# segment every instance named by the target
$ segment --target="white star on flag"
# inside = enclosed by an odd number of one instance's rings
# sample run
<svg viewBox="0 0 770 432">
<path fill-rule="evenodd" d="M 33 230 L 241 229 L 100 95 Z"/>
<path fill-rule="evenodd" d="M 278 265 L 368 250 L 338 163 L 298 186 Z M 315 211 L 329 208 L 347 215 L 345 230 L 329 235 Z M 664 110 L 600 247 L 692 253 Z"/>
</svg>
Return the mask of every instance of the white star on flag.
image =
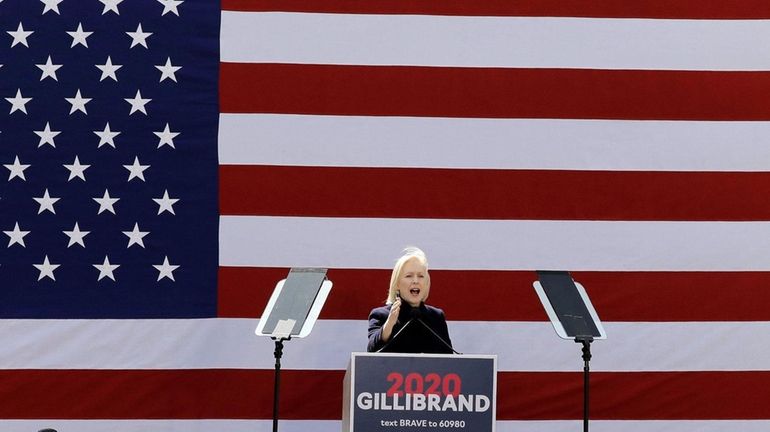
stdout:
<svg viewBox="0 0 770 432">
<path fill-rule="evenodd" d="M 153 132 L 159 139 L 158 148 L 164 145 L 168 145 L 173 148 L 175 148 L 174 144 L 173 139 L 181 133 L 177 132 L 171 132 L 170 127 L 168 123 L 166 123 L 164 130 L 157 132 Z"/>
<path fill-rule="evenodd" d="M 147 113 L 145 109 L 145 105 L 153 100 L 148 98 L 146 99 L 142 98 L 141 95 L 140 90 L 137 90 L 136 96 L 133 98 L 125 98 L 123 99 L 131 105 L 131 110 L 129 114 L 130 115 L 137 111 L 139 111 L 147 115 Z"/>
<path fill-rule="evenodd" d="M 102 71 L 102 76 L 101 74 L 100 82 L 107 78 L 111 78 L 117 82 L 118 80 L 116 75 L 116 71 L 122 67 L 122 65 L 117 65 L 112 63 L 110 55 L 108 57 L 105 63 L 101 65 L 94 65 Z"/>
<path fill-rule="evenodd" d="M 98 148 L 103 146 L 103 145 L 107 144 L 115 148 L 114 138 L 122 132 L 115 132 L 111 131 L 110 126 L 108 121 L 103 131 L 93 131 L 96 135 L 100 137 L 100 142 L 99 140 Z"/>
<path fill-rule="evenodd" d="M 10 239 L 7 247 L 10 248 L 14 244 L 18 244 L 25 248 L 26 246 L 24 242 L 24 237 L 31 232 L 29 231 L 21 231 L 18 222 L 16 222 L 13 231 L 4 231 L 4 234 L 8 235 Z"/>
<path fill-rule="evenodd" d="M 26 179 L 24 174 L 24 170 L 32 166 L 28 164 L 21 164 L 18 155 L 16 155 L 15 159 L 13 164 L 5 164 L 4 167 L 10 170 L 8 181 L 16 177 L 18 177 L 25 181 Z"/>
<path fill-rule="evenodd" d="M 54 138 L 60 134 L 60 131 L 53 131 L 51 130 L 49 122 L 46 122 L 44 130 L 40 131 L 34 131 L 34 133 L 40 137 L 40 142 L 39 140 L 38 148 L 46 144 L 50 144 L 53 147 L 55 147 Z"/>
<path fill-rule="evenodd" d="M 12 42 L 11 47 L 13 47 L 20 43 L 25 46 L 29 47 L 27 40 L 28 37 L 34 33 L 34 31 L 25 31 L 21 22 L 20 22 L 18 26 L 16 31 L 8 31 L 6 32 L 14 38 Z"/>
<path fill-rule="evenodd" d="M 77 177 L 80 178 L 84 181 L 86 181 L 84 173 L 85 169 L 89 168 L 91 165 L 85 165 L 81 164 L 77 155 L 76 154 L 73 164 L 64 164 L 63 166 L 70 171 L 69 177 L 68 178 L 68 182 Z"/>
<path fill-rule="evenodd" d="M 41 15 L 43 15 L 48 12 L 51 11 L 55 12 L 55 13 L 60 15 L 60 10 L 59 12 L 58 5 L 64 0 L 40 0 L 45 6 L 43 10 Z"/>
<path fill-rule="evenodd" d="M 100 208 L 99 206 L 98 215 L 105 211 L 108 211 L 116 215 L 113 205 L 121 198 L 111 198 L 107 189 L 105 189 L 104 195 L 100 198 L 93 198 L 93 200 L 99 203 Z"/>
<path fill-rule="evenodd" d="M 161 15 L 163 16 L 170 12 L 174 13 L 175 15 L 179 16 L 178 6 L 182 4 L 185 0 L 158 0 L 158 2 L 162 4 L 164 8 Z"/>
<path fill-rule="evenodd" d="M 10 114 L 18 110 L 23 112 L 23 113 L 27 114 L 26 108 L 26 104 L 33 99 L 31 98 L 24 98 L 21 93 L 20 89 L 17 89 L 16 97 L 10 98 L 4 98 L 12 105 L 11 108 Z"/>
<path fill-rule="evenodd" d="M 129 172 L 128 182 L 135 178 L 139 178 L 140 180 L 145 181 L 144 177 L 143 172 L 151 166 L 149 165 L 141 165 L 138 160 L 138 156 L 135 156 L 135 159 L 132 165 L 123 165 Z"/>
<path fill-rule="evenodd" d="M 74 31 L 65 32 L 73 38 L 72 45 L 71 43 L 71 48 L 78 44 L 81 44 L 88 49 L 87 38 L 94 33 L 92 32 L 85 32 L 82 27 L 82 23 L 79 23 L 77 29 Z"/>
<path fill-rule="evenodd" d="M 114 281 L 115 279 L 113 272 L 121 265 L 117 264 L 111 264 L 109 261 L 108 256 L 105 255 L 105 258 L 102 264 L 93 264 L 94 267 L 99 270 L 98 282 L 104 278 L 104 277 L 108 277 Z"/>
<path fill-rule="evenodd" d="M 42 74 L 40 80 L 41 81 L 48 77 L 52 78 L 56 81 L 58 81 L 56 74 L 57 70 L 63 66 L 60 64 L 53 64 L 50 54 L 45 64 L 35 64 L 40 70 L 41 68 Z"/>
<path fill-rule="evenodd" d="M 125 32 L 132 38 L 132 42 L 130 48 L 132 48 L 137 45 L 141 45 L 148 49 L 146 39 L 154 33 L 148 32 L 144 32 L 142 28 L 141 23 L 139 23 L 136 32 Z"/>
<path fill-rule="evenodd" d="M 146 232 L 140 231 L 139 227 L 137 222 L 135 225 L 132 231 L 123 231 L 122 233 L 128 237 L 129 241 L 127 247 L 128 248 L 135 244 L 145 248 L 143 241 L 143 238 L 151 232 Z"/>
<path fill-rule="evenodd" d="M 159 281 L 165 277 L 167 277 L 173 281 L 175 281 L 173 274 L 173 271 L 179 268 L 179 265 L 172 265 L 170 264 L 167 256 L 165 256 L 163 263 L 159 265 L 153 265 L 153 267 L 157 269 L 159 273 L 157 281 Z"/>
<path fill-rule="evenodd" d="M 46 255 L 43 263 L 39 264 L 33 264 L 34 267 L 37 268 L 40 272 L 38 279 L 38 281 L 42 280 L 45 277 L 49 277 L 55 281 L 55 277 L 54 276 L 53 271 L 61 266 L 57 264 L 51 264 L 47 255 Z"/>
<path fill-rule="evenodd" d="M 161 73 L 160 82 L 161 82 L 168 78 L 176 82 L 178 82 L 174 74 L 183 67 L 179 66 L 172 66 L 170 57 L 168 57 L 166 63 L 163 65 L 154 65 Z"/>
<path fill-rule="evenodd" d="M 48 190 L 46 187 L 43 197 L 32 197 L 40 206 L 37 214 L 41 214 L 42 212 L 48 210 L 55 215 L 54 204 L 61 199 L 59 198 L 52 198 L 49 194 Z"/>
<path fill-rule="evenodd" d="M 78 89 L 76 95 L 72 98 L 64 98 L 72 105 L 69 114 L 73 114 L 76 111 L 81 111 L 85 114 L 87 114 L 85 105 L 93 99 L 91 98 L 86 98 L 82 97 L 80 89 Z"/>
<path fill-rule="evenodd" d="M 74 245 L 74 244 L 78 244 L 85 248 L 84 237 L 90 233 L 90 231 L 81 231 L 77 222 L 76 221 L 72 231 L 61 231 L 69 237 L 68 248 Z"/>
<path fill-rule="evenodd" d="M 165 190 L 162 198 L 153 198 L 153 200 L 159 205 L 158 216 L 165 211 L 167 211 L 175 215 L 173 207 L 174 204 L 180 200 L 178 199 L 174 199 L 170 198 L 167 190 Z"/>
<path fill-rule="evenodd" d="M 110 11 L 114 12 L 115 14 L 119 15 L 118 5 L 124 0 L 99 0 L 103 5 L 104 3 L 104 8 L 102 14 L 103 15 Z"/>
</svg>

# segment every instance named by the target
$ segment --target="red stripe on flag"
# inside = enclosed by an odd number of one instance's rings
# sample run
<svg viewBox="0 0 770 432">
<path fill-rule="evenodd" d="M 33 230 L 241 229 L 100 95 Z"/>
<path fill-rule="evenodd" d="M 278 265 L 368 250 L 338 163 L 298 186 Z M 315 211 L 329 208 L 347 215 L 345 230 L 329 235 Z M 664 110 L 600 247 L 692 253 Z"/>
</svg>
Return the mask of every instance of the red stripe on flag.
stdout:
<svg viewBox="0 0 770 432">
<path fill-rule="evenodd" d="M 559 0 L 487 0 L 483 1 L 469 0 L 439 1 L 384 0 L 372 1 L 350 0 L 222 0 L 222 9 L 234 11 L 267 11 L 312 12 L 368 14 L 418 14 L 474 16 L 521 16 L 639 18 L 719 19 L 751 19 L 770 18 L 770 5 L 764 0 L 735 0 L 727 2 L 705 2 L 697 0 L 647 0 L 639 2 L 620 0 L 597 0 L 589 2 L 575 2 Z"/>
<path fill-rule="evenodd" d="M 770 120 L 770 105 L 766 102 L 770 91 L 770 72 L 745 72 L 559 69 L 526 69 L 390 66 L 357 66 L 278 64 L 220 63 L 220 110 L 226 113 L 272 113 L 501 118 L 641 119 L 684 120 Z"/>
<path fill-rule="evenodd" d="M 770 311 L 765 305 L 770 303 L 770 272 L 573 272 L 574 279 L 584 285 L 603 321 L 640 322 L 714 321 L 770 321 Z M 547 321 L 547 317 L 532 287 L 537 275 L 532 271 L 466 271 L 430 270 L 432 287 L 430 302 L 444 309 L 449 319 L 455 321 Z M 288 275 L 288 269 L 274 268 L 221 267 L 219 271 L 219 317 L 260 318 L 276 283 Z M 321 313 L 321 319 L 340 319 L 363 320 L 372 308 L 384 302 L 391 270 L 330 269 L 327 276 L 334 283 L 333 294 L 328 299 Z M 479 287 L 483 287 L 485 296 L 469 295 Z"/>
<path fill-rule="evenodd" d="M 592 372 L 590 377 L 591 407 L 591 418 L 597 420 L 620 420 L 637 419 L 642 420 L 757 419 L 768 418 L 770 408 L 765 402 L 770 396 L 770 372 L 642 372 L 624 373 Z M 572 420 L 582 418 L 583 373 L 553 372 L 537 373 L 527 372 L 498 373 L 498 420 Z M 576 367 L 582 364 L 576 350 Z M 741 397 L 751 388 L 751 397 Z M 640 341 L 641 350 L 645 341 Z"/>
<path fill-rule="evenodd" d="M 0 375 L 3 385 L 0 389 L 0 419 L 209 419 L 272 419 L 273 370 L 208 369 L 191 370 L 2 370 Z M 287 371 L 282 372 L 281 419 L 339 419 L 340 413 L 343 371 Z M 322 397 L 307 397 L 315 389 L 325 392 Z"/>
<path fill-rule="evenodd" d="M 272 419 L 273 370 L 2 370 L 0 376 L 4 384 L 0 391 L 0 418 L 9 419 Z M 770 417 L 770 406 L 763 401 L 770 399 L 770 372 L 643 372 L 591 373 L 591 418 L 612 420 L 631 419 L 760 419 Z M 582 419 L 582 372 L 503 372 L 498 375 L 498 420 Z M 283 370 L 281 377 L 280 418 L 285 419 L 308 419 L 335 420 L 341 417 L 343 371 L 311 371 Z M 751 398 L 740 397 L 751 388 Z M 581 363 L 576 349 L 576 368 Z"/>
<path fill-rule="evenodd" d="M 220 167 L 220 210 L 222 214 L 343 217 L 379 217 L 469 219 L 617 220 L 739 221 L 770 220 L 770 172 L 691 172 L 512 170 L 313 167 L 247 165 L 225 165 Z M 415 190 L 415 179 L 419 179 L 419 203 L 406 203 L 401 198 L 405 191 Z M 255 188 L 255 184 L 271 186 Z"/>
</svg>

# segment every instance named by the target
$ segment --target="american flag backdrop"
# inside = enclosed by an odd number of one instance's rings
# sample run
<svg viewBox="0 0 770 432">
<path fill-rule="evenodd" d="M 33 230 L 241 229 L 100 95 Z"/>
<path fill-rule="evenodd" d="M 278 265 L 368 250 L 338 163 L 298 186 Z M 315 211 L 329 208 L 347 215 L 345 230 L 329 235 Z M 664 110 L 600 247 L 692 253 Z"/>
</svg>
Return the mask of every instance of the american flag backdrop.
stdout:
<svg viewBox="0 0 770 432">
<path fill-rule="evenodd" d="M 498 432 L 574 431 L 582 426 L 582 365 L 579 346 L 557 338 L 531 286 L 537 269 L 567 269 L 586 287 L 609 335 L 593 345 L 591 428 L 598 431 L 767 431 L 770 426 L 770 5 L 766 1 L 698 2 L 692 0 L 563 2 L 557 1 L 159 0 L 0 0 L 0 221 L 0 431 L 19 432 L 54 426 L 59 432 L 241 432 L 271 430 L 274 344 L 252 332 L 274 286 L 294 266 L 327 267 L 334 287 L 311 336 L 285 343 L 281 401 L 281 431 L 339 431 L 343 374 L 351 352 L 366 350 L 366 314 L 385 299 L 390 270 L 402 247 L 415 244 L 428 252 L 432 281 L 431 303 L 446 310 L 452 342 L 460 352 L 498 355 Z"/>
</svg>

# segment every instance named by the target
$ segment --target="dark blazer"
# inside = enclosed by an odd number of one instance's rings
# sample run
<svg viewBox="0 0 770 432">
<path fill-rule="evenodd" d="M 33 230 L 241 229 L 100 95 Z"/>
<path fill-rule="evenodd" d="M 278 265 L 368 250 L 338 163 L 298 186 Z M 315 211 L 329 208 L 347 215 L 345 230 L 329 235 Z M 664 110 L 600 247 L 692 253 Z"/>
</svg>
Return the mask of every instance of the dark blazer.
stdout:
<svg viewBox="0 0 770 432">
<path fill-rule="evenodd" d="M 386 346 L 382 352 L 415 353 L 452 353 L 451 342 L 444 312 L 440 309 L 424 304 L 420 305 L 418 313 L 413 313 L 412 308 L 408 303 L 402 302 L 398 320 L 393 329 L 388 343 L 382 341 L 381 335 L 383 326 L 390 312 L 391 304 L 373 309 L 369 316 L 369 333 L 368 352 L 374 352 Z M 412 316 L 416 316 L 444 340 L 450 347 L 445 345 L 422 324 L 415 319 L 399 334 L 400 330 L 407 324 Z"/>
</svg>

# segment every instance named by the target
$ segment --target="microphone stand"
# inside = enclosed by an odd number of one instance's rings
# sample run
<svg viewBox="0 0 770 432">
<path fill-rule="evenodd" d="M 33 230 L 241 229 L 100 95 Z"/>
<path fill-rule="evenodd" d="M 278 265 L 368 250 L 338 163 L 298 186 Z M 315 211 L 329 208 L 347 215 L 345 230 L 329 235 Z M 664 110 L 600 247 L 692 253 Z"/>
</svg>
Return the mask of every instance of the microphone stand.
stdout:
<svg viewBox="0 0 770 432">
<path fill-rule="evenodd" d="M 422 324 L 425 328 L 429 330 L 431 334 L 437 338 L 440 341 L 455 354 L 461 355 L 463 353 L 461 353 L 457 351 L 449 344 L 419 317 L 414 318 Z"/>
<path fill-rule="evenodd" d="M 390 340 L 378 350 L 377 349 L 376 353 L 380 353 L 381 352 L 386 348 L 393 342 L 394 342 L 399 335 L 414 321 L 414 319 L 410 319 L 395 335 L 391 336 Z"/>
<path fill-rule="evenodd" d="M 429 326 L 421 318 L 421 313 L 419 307 L 414 307 L 410 306 L 409 312 L 410 318 L 404 326 L 394 335 L 390 339 L 383 347 L 376 351 L 377 353 L 381 352 L 391 344 L 412 322 L 417 321 L 424 327 L 446 347 L 450 349 L 455 354 L 461 355 L 462 353 L 458 352 Z"/>
</svg>

